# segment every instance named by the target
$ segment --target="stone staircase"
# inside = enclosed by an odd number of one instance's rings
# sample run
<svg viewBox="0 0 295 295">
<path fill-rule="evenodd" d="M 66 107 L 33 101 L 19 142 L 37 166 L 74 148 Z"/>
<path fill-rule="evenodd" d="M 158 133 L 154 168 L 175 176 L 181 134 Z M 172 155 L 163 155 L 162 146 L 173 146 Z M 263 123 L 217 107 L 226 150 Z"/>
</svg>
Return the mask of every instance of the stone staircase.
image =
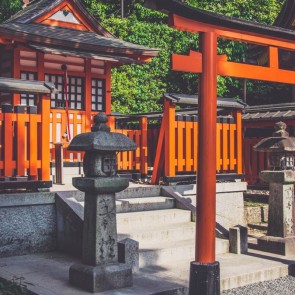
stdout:
<svg viewBox="0 0 295 295">
<path fill-rule="evenodd" d="M 172 188 L 180 194 L 176 197 L 172 194 L 165 194 L 164 190 L 156 186 L 132 187 L 116 195 L 117 215 L 118 241 L 127 238 L 139 241 L 139 272 L 134 275 L 135 288 L 119 294 L 147 294 L 170 294 L 187 295 L 190 262 L 194 260 L 195 242 L 195 223 L 191 221 L 192 211 L 175 208 L 180 206 L 180 201 L 194 204 L 195 188 L 191 191 L 185 186 L 185 192 L 182 192 L 183 188 Z M 221 262 L 221 291 L 262 281 L 276 279 L 288 274 L 288 264 L 278 262 L 276 257 L 272 260 L 253 249 L 248 255 L 237 255 L 229 253 L 229 240 L 216 238 L 216 245 L 217 260 Z M 78 191 L 58 192 L 56 200 L 58 215 L 58 230 L 61 237 L 66 236 L 67 242 L 59 240 L 60 250 L 78 256 L 81 255 L 84 202 L 84 194 Z M 217 199 L 217 204 L 222 203 L 218 217 L 221 222 L 233 212 L 224 212 L 224 202 L 228 207 L 228 202 L 237 197 L 230 198 L 220 187 L 221 195 Z M 113 295 L 118 293 L 105 293 Z M 187 204 L 184 208 L 190 208 Z M 237 265 L 240 265 L 237 273 Z"/>
<path fill-rule="evenodd" d="M 150 266 L 160 266 L 172 264 L 179 260 L 193 260 L 195 249 L 195 223 L 191 221 L 191 212 L 187 210 L 183 210 L 175 208 L 175 198 L 161 196 L 157 189 L 148 196 L 144 192 L 144 187 L 141 191 L 130 188 L 127 193 L 118 195 L 116 199 L 117 219 L 118 241 L 127 238 L 135 240 L 139 242 L 139 268 Z M 217 254 L 228 253 L 229 248 L 229 244 L 228 240 L 222 239 L 217 239 Z M 85 202 L 81 200 L 79 203 L 83 208 Z"/>
</svg>

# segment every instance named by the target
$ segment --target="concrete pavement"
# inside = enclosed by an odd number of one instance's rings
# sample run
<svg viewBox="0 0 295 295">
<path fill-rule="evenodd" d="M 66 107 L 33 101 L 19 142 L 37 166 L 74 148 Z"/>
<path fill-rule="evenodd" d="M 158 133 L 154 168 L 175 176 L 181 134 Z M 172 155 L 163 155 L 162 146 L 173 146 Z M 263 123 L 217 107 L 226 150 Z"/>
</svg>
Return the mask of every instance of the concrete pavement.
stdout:
<svg viewBox="0 0 295 295">
<path fill-rule="evenodd" d="M 69 256 L 56 252 L 48 253 L 4 258 L 0 259 L 0 277 L 10 280 L 14 277 L 23 277 L 30 290 L 38 294 L 45 295 L 85 295 L 89 293 L 76 289 L 69 285 L 68 280 L 68 270 L 71 264 L 78 261 Z M 272 280 L 286 276 L 293 271 L 292 264 L 295 264 L 295 256 L 289 257 L 267 254 L 254 250 L 250 250 L 248 254 L 244 255 L 228 254 L 222 254 L 217 257 L 221 265 L 221 290 L 225 290 L 263 281 Z M 119 295 L 128 294 L 132 295 L 171 294 L 183 295 L 187 294 L 189 267 L 189 261 L 171 261 L 171 265 L 164 265 L 155 269 L 155 267 L 145 267 L 137 274 L 133 278 L 134 283 L 133 287 L 123 289 L 97 293 L 105 295 Z"/>
</svg>

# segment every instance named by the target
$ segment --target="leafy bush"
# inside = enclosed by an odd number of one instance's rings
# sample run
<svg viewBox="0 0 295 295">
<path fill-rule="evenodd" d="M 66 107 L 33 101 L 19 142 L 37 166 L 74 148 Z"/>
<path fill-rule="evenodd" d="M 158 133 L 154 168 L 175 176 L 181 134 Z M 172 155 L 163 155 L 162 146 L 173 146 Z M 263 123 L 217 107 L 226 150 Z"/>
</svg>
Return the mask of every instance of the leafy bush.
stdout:
<svg viewBox="0 0 295 295">
<path fill-rule="evenodd" d="M 18 278 L 14 277 L 11 281 L 1 280 L 0 283 L 0 295 L 27 295 L 32 294 L 28 291 L 26 283 L 22 277 L 20 278 Z"/>
</svg>

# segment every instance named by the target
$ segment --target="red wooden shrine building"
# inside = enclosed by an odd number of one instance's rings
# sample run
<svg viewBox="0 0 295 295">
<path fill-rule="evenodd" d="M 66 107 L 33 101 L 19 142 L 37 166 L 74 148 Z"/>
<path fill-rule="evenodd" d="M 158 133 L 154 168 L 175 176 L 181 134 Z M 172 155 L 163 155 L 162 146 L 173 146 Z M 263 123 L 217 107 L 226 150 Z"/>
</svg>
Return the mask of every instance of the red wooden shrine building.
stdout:
<svg viewBox="0 0 295 295">
<path fill-rule="evenodd" d="M 13 113 L 7 113 L 0 118 L 0 133 L 6 136 L 1 136 L 0 157 L 0 176 L 28 176 L 33 179 L 50 180 L 50 163 L 55 163 L 55 152 L 53 143 L 64 141 L 64 163 L 74 164 L 82 161 L 81 153 L 71 153 L 66 150 L 67 142 L 66 137 L 72 137 L 81 132 L 90 131 L 92 114 L 101 111 L 111 114 L 111 68 L 125 64 L 146 62 L 157 55 L 158 50 L 129 43 L 118 39 L 102 27 L 93 16 L 89 14 L 80 0 L 39 0 L 30 2 L 22 10 L 0 25 L 0 77 L 52 82 L 59 91 L 41 98 L 35 93 L 0 93 L 0 104 L 10 103 L 14 106 L 37 106 L 39 115 L 43 107 L 43 115 L 48 128 L 41 133 L 36 131 L 34 141 L 40 142 L 42 136 L 44 145 L 31 148 L 33 128 L 40 128 L 32 122 L 34 114 L 30 114 L 30 108 L 19 108 Z M 119 170 L 148 174 L 148 167 L 153 167 L 153 182 L 157 183 L 159 176 L 173 177 L 193 173 L 197 170 L 197 142 L 198 118 L 197 113 L 190 113 L 184 108 L 181 115 L 176 110 L 175 105 L 190 105 L 178 99 L 173 99 L 169 96 L 163 99 L 164 113 L 156 116 L 157 125 L 153 114 L 126 116 L 110 116 L 110 124 L 113 130 L 124 133 L 137 142 L 138 148 L 135 152 L 121 153 L 119 157 Z M 225 107 L 218 115 L 216 137 L 216 172 L 243 174 L 242 143 L 242 106 L 238 107 Z M 273 81 L 277 80 L 269 71 L 268 64 L 253 70 L 246 64 L 235 64 L 226 60 L 226 56 L 219 56 L 218 61 L 220 74 L 242 77 L 247 73 L 246 78 L 259 78 Z M 173 70 L 181 70 L 185 67 L 194 72 L 200 72 L 201 54 L 192 51 L 189 58 L 194 58 L 194 62 L 181 56 L 173 55 L 172 62 Z M 271 66 L 276 71 L 276 61 L 277 47 L 271 46 L 269 51 Z M 293 84 L 293 78 L 288 72 L 280 71 L 279 81 Z M 225 38 L 241 39 L 238 33 L 233 34 L 226 33 Z M 264 42 L 263 39 L 255 38 L 254 43 Z M 251 173 L 251 169 L 246 169 L 246 173 Z M 13 128 L 6 129 L 11 123 Z M 251 38 L 243 37 L 248 42 Z M 42 158 L 41 153 L 48 155 Z"/>
<path fill-rule="evenodd" d="M 111 68 L 125 64 L 138 64 L 148 61 L 157 54 L 158 50 L 145 47 L 126 42 L 118 39 L 102 27 L 98 21 L 88 12 L 80 0 L 41 0 L 37 1 L 29 1 L 22 10 L 0 25 L 0 76 L 18 79 L 43 81 L 52 82 L 59 91 L 41 99 L 36 94 L 20 93 L 9 94 L 2 92 L 0 101 L 1 105 L 8 103 L 12 105 L 36 106 L 40 109 L 43 102 L 46 109 L 48 128 L 41 133 L 50 143 L 64 141 L 66 137 L 72 137 L 81 132 L 89 131 L 91 126 L 91 118 L 94 113 L 101 112 L 111 113 Z M 0 163 L 1 176 L 27 175 L 44 180 L 49 180 L 49 160 L 54 161 L 54 152 L 52 144 L 49 157 L 49 149 L 46 166 L 48 171 L 41 176 L 39 171 L 37 175 L 33 175 L 29 168 L 34 157 L 38 170 L 41 166 L 41 160 L 30 152 L 28 126 L 30 122 L 29 113 L 19 121 L 15 115 L 11 114 L 10 122 L 14 127 L 23 129 L 23 136 L 19 137 L 20 133 L 14 132 L 2 139 L 1 147 L 3 156 Z M 81 154 L 65 153 L 65 161 L 81 161 Z M 13 151 L 9 153 L 3 150 L 13 147 Z M 3 121 L 1 126 L 2 130 L 8 124 Z M 23 151 L 24 144 L 28 146 L 28 152 Z M 36 141 L 42 140 L 36 137 Z"/>
</svg>

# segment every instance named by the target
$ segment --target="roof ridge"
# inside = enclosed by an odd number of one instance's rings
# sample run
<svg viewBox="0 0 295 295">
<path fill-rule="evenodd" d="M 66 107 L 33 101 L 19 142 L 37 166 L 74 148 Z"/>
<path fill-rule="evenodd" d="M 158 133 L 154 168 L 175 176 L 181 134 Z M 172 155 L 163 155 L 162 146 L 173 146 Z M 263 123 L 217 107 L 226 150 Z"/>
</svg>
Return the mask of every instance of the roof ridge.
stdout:
<svg viewBox="0 0 295 295">
<path fill-rule="evenodd" d="M 29 2 L 25 7 L 29 6 L 37 2 L 41 1 L 43 0 L 33 0 Z"/>
<path fill-rule="evenodd" d="M 7 23 L 14 22 L 23 23 L 23 24 L 32 22 L 61 3 L 66 0 L 33 0 L 21 10 L 16 13 L 3 23 Z M 91 25 L 94 31 L 99 34 L 106 37 L 117 38 L 113 34 L 106 30 L 100 23 L 92 14 L 88 12 L 88 11 L 82 0 L 68 0 L 76 6 L 78 11 L 84 16 L 87 21 L 89 25 Z"/>
</svg>

